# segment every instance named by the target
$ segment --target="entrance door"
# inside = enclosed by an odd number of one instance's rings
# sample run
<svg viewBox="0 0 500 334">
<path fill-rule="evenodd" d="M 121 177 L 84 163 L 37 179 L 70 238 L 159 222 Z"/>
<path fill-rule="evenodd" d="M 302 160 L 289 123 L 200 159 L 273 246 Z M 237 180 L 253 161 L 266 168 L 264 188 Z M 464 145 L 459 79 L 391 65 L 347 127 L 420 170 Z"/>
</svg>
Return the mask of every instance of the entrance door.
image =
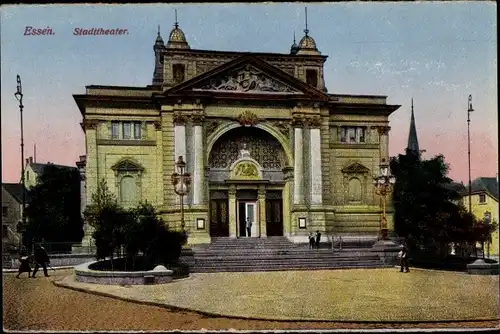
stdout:
<svg viewBox="0 0 500 334">
<path fill-rule="evenodd" d="M 238 232 L 239 237 L 258 237 L 258 229 L 257 210 L 257 206 L 255 201 L 250 202 L 248 201 L 240 201 L 238 206 L 239 212 L 238 216 L 239 218 L 239 234 Z M 247 220 L 251 221 L 251 226 L 250 235 L 248 235 L 247 228 Z"/>
<path fill-rule="evenodd" d="M 282 199 L 270 199 L 266 201 L 266 226 L 267 236 L 283 236 L 283 220 L 282 203 Z"/>
<path fill-rule="evenodd" d="M 227 199 L 220 199 L 216 200 L 211 200 L 210 205 L 211 214 L 210 215 L 210 235 L 213 237 L 225 237 L 229 236 L 229 224 L 228 203 Z"/>
</svg>

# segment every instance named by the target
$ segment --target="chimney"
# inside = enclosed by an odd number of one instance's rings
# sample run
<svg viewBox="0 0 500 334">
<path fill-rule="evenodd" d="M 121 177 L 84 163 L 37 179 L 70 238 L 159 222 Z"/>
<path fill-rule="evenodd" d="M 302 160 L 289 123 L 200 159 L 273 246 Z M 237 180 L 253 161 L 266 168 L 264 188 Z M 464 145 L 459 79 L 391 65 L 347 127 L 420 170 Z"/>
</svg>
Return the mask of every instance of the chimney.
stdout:
<svg viewBox="0 0 500 334">
<path fill-rule="evenodd" d="M 33 162 L 33 157 L 29 157 L 29 163 L 32 164 Z"/>
<path fill-rule="evenodd" d="M 25 159 L 26 163 L 26 166 L 29 165 L 29 158 L 27 158 Z"/>
</svg>

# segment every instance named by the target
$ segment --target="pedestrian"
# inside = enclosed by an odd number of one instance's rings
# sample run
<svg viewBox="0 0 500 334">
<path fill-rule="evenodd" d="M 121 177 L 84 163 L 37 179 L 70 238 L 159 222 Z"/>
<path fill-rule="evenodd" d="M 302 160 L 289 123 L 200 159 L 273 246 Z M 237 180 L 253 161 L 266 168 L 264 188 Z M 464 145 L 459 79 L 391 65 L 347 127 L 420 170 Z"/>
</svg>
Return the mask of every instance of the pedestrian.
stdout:
<svg viewBox="0 0 500 334">
<path fill-rule="evenodd" d="M 316 238 L 315 242 L 316 244 L 316 248 L 319 249 L 320 245 L 321 234 L 318 229 L 316 232 Z"/>
<path fill-rule="evenodd" d="M 248 216 L 246 220 L 246 224 L 247 236 L 250 237 L 251 237 L 251 231 L 252 223 L 249 217 Z"/>
<path fill-rule="evenodd" d="M 313 233 L 314 232 L 310 232 L 309 237 L 309 249 L 313 249 L 315 245 L 315 239 Z"/>
<path fill-rule="evenodd" d="M 400 257 L 400 264 L 401 268 L 400 271 L 403 272 L 409 272 L 408 257 L 408 250 L 406 246 L 404 245 L 401 246 Z"/>
<path fill-rule="evenodd" d="M 20 253 L 20 259 L 19 257 L 20 264 L 18 273 L 15 278 L 19 278 L 20 274 L 27 272 L 28 274 L 28 278 L 32 277 L 31 276 L 31 272 L 30 259 L 28 255 L 27 251 L 23 250 Z"/>
<path fill-rule="evenodd" d="M 36 244 L 35 247 L 34 255 L 34 259 L 35 265 L 32 277 L 34 278 L 40 267 L 42 266 L 45 277 L 49 277 L 47 270 L 47 266 L 50 262 L 50 260 L 47 251 L 40 244 Z"/>
</svg>

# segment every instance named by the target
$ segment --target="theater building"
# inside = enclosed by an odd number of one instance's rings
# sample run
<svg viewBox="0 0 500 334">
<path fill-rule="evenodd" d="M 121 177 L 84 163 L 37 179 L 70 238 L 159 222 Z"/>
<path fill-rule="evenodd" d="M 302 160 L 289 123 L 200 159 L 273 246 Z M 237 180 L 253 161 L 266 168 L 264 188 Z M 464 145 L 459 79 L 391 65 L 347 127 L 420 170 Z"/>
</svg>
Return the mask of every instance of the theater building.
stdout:
<svg viewBox="0 0 500 334">
<path fill-rule="evenodd" d="M 177 158 L 182 155 L 193 180 L 184 201 L 185 226 L 191 243 L 209 243 L 212 237 L 224 236 L 234 238 L 246 237 L 246 219 L 252 222 L 251 237 L 285 236 L 296 242 L 305 241 L 309 232 L 319 230 L 327 234 L 362 236 L 378 236 L 382 205 L 372 186 L 373 176 L 378 174 L 381 161 L 388 161 L 389 115 L 401 106 L 386 104 L 386 96 L 328 94 L 324 79 L 324 66 L 327 56 L 321 54 L 307 28 L 303 38 L 286 53 L 231 52 L 191 49 L 183 32 L 176 23 L 165 46 L 159 31 L 154 47 L 154 72 L 151 85 L 145 87 L 87 86 L 85 95 L 73 95 L 83 117 L 82 127 L 86 137 L 86 156 L 84 162 L 86 197 L 89 202 L 103 178 L 125 208 L 146 201 L 154 205 L 169 226 L 179 229 L 181 218 L 180 198 L 174 191 L 171 179 Z M 389 214 L 389 228 L 393 220 Z"/>
</svg>

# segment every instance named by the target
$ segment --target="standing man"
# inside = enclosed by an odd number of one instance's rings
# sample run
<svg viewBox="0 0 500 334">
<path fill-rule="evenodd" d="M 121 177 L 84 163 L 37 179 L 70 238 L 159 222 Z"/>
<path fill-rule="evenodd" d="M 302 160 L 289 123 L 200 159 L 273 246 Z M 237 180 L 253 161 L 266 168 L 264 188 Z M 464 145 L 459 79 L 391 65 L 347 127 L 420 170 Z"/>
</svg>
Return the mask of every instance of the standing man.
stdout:
<svg viewBox="0 0 500 334">
<path fill-rule="evenodd" d="M 249 217 L 247 217 L 246 222 L 247 237 L 251 237 L 251 231 L 252 223 Z"/>
<path fill-rule="evenodd" d="M 40 265 L 43 269 L 43 270 L 45 277 L 49 277 L 47 270 L 47 264 L 51 262 L 50 261 L 47 251 L 39 244 L 36 244 L 35 247 L 34 253 L 34 257 L 35 265 L 32 277 L 35 278 L 35 276 L 40 267 Z"/>
<path fill-rule="evenodd" d="M 401 252 L 401 260 L 400 258 L 401 263 L 401 267 L 400 271 L 403 272 L 409 272 L 408 257 L 408 250 L 406 246 L 404 245 L 402 245 Z"/>
<path fill-rule="evenodd" d="M 321 234 L 318 229 L 316 232 L 316 248 L 319 249 L 320 244 Z"/>
</svg>

